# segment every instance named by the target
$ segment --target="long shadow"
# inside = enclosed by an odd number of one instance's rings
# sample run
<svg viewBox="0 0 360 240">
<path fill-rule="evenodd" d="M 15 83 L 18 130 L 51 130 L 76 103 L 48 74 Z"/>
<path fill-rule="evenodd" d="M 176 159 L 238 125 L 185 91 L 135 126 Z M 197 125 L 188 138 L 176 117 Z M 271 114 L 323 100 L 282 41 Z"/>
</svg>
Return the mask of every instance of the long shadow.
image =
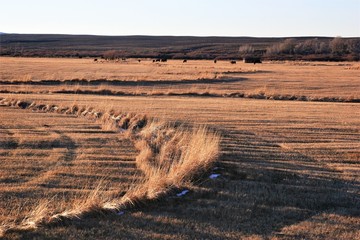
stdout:
<svg viewBox="0 0 360 240">
<path fill-rule="evenodd" d="M 120 216 L 114 215 L 104 215 L 71 222 L 66 228 L 74 238 L 82 238 L 87 231 L 93 233 L 89 239 L 105 238 L 110 239 L 148 239 L 155 236 L 159 237 L 191 239 L 240 239 L 246 236 L 259 235 L 265 238 L 273 236 L 281 236 L 280 232 L 284 227 L 294 225 L 321 213 L 336 212 L 345 216 L 358 217 L 360 207 L 359 182 L 351 182 L 338 178 L 342 173 L 328 169 L 312 158 L 295 151 L 289 150 L 263 139 L 252 132 L 233 130 L 223 130 L 222 155 L 215 168 L 203 176 L 197 186 L 188 195 L 178 198 L 174 192 L 165 198 L 137 209 L 133 209 Z M 51 228 L 44 228 L 35 233 L 25 233 L 24 239 L 32 239 L 36 238 L 47 239 L 55 238 L 63 233 L 63 228 L 58 226 Z M 221 174 L 217 179 L 208 178 L 211 173 Z M 346 209 L 346 211 L 336 211 L 339 209 Z"/>
<path fill-rule="evenodd" d="M 68 136 L 60 131 L 54 130 L 55 133 L 59 134 L 60 138 L 60 142 L 67 150 L 65 154 L 64 159 L 67 162 L 72 161 L 76 159 L 76 154 L 77 146 L 75 142 Z"/>
<path fill-rule="evenodd" d="M 239 199 L 229 191 L 225 198 L 239 202 L 238 214 L 245 212 L 250 214 L 242 219 L 243 223 L 235 225 L 243 234 L 273 235 L 281 231 L 284 227 L 301 222 L 319 213 L 342 208 L 349 209 L 360 209 L 360 196 L 356 193 L 360 182 L 343 180 L 339 178 L 342 173 L 327 168 L 323 165 L 310 157 L 288 149 L 283 149 L 272 142 L 267 141 L 250 132 L 242 131 L 233 131 L 224 135 L 230 140 L 223 145 L 224 154 L 218 164 L 225 179 L 236 185 L 240 185 L 237 196 L 247 196 Z M 357 216 L 359 212 L 350 210 L 346 213 L 351 216 Z M 217 225 L 221 228 L 221 224 Z"/>
</svg>

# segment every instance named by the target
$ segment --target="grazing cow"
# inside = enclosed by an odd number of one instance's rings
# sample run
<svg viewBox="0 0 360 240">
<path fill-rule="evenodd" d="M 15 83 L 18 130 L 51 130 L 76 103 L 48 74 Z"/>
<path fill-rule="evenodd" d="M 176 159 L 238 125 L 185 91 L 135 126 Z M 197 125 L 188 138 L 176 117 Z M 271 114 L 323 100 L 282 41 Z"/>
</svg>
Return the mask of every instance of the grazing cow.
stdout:
<svg viewBox="0 0 360 240">
<path fill-rule="evenodd" d="M 122 61 L 126 61 L 126 58 L 122 58 Z"/>
<path fill-rule="evenodd" d="M 167 60 L 168 59 L 165 58 L 161 59 L 161 62 L 167 62 Z"/>
<path fill-rule="evenodd" d="M 139 58 L 138 60 L 139 64 L 141 61 Z"/>
<path fill-rule="evenodd" d="M 217 60 L 214 60 L 214 63 L 217 63 Z"/>
<path fill-rule="evenodd" d="M 184 61 L 183 59 L 183 63 L 186 63 L 187 62 L 186 58 Z"/>
<path fill-rule="evenodd" d="M 257 63 L 262 63 L 261 59 L 257 59 L 254 61 L 254 65 Z"/>
<path fill-rule="evenodd" d="M 92 61 L 97 62 L 99 60 L 96 58 Z"/>
<path fill-rule="evenodd" d="M 236 62 L 237 61 L 233 60 L 229 62 L 232 64 L 236 64 Z"/>
<path fill-rule="evenodd" d="M 159 58 L 154 61 L 159 62 L 162 60 L 160 59 Z"/>
<path fill-rule="evenodd" d="M 152 60 L 153 64 L 156 60 L 154 59 Z"/>
<path fill-rule="evenodd" d="M 248 58 L 244 58 L 243 62 L 246 63 L 253 63 L 255 65 L 257 63 L 262 63 L 261 59 L 258 57 L 246 57 Z"/>
</svg>

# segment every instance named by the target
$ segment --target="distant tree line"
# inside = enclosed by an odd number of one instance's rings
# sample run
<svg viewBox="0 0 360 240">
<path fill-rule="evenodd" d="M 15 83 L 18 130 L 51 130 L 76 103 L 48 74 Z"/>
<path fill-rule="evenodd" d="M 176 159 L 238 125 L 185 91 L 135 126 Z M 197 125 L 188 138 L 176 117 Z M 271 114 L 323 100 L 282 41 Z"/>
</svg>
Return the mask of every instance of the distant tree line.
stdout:
<svg viewBox="0 0 360 240">
<path fill-rule="evenodd" d="M 132 43 L 129 39 L 121 44 L 114 40 L 109 43 L 89 42 L 85 41 L 84 43 L 79 40 L 79 36 L 72 36 L 74 43 L 59 39 L 49 40 L 52 36 L 45 36 L 45 39 L 36 39 L 40 36 L 34 36 L 30 39 L 24 40 L 27 36 L 19 36 L 15 35 L 8 38 L 5 35 L 0 38 L 0 56 L 39 57 L 59 57 L 82 58 L 104 58 L 109 60 L 113 60 L 127 58 L 196 59 L 239 60 L 245 58 L 260 58 L 264 60 L 306 60 L 329 61 L 360 61 L 360 38 L 343 38 L 339 37 L 333 38 L 322 37 L 316 38 L 303 37 L 286 39 L 282 38 L 277 39 L 247 38 L 231 39 L 231 42 L 222 43 L 223 40 L 213 39 L 206 41 L 195 43 L 185 41 L 177 45 L 172 45 L 171 41 L 164 41 L 160 39 L 156 46 L 151 47 L 147 47 L 147 41 L 142 40 L 137 43 Z"/>
<path fill-rule="evenodd" d="M 246 57 L 260 54 L 263 59 L 283 60 L 287 59 L 292 60 L 333 60 L 338 61 L 343 60 L 356 61 L 360 61 L 360 39 L 346 39 L 339 37 L 337 37 L 331 40 L 320 40 L 317 38 L 300 41 L 296 39 L 290 38 L 278 43 L 268 46 L 265 51 L 256 53 L 256 48 L 251 45 L 246 45 L 240 46 L 239 51 L 241 57 L 244 58 Z"/>
</svg>

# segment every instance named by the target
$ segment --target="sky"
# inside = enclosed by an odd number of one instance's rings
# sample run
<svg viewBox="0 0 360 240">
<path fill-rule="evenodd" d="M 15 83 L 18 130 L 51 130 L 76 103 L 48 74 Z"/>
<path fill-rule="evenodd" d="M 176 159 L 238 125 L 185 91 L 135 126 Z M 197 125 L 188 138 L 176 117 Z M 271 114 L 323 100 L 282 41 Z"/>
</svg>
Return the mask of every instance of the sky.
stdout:
<svg viewBox="0 0 360 240">
<path fill-rule="evenodd" d="M 360 37 L 360 0 L 208 0 L 58 0 L 0 0 L 0 32 L 11 33 L 89 34 L 96 35 L 164 35 L 187 36 L 242 36 L 265 37 L 316 36 L 325 36 Z"/>
</svg>

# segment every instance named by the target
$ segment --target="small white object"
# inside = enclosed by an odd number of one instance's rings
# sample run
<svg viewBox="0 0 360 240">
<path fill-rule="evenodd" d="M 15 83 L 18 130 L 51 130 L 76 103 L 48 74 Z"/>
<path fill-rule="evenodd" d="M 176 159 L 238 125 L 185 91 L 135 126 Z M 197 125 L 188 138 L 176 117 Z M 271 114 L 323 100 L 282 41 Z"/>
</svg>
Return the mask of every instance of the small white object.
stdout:
<svg viewBox="0 0 360 240">
<path fill-rule="evenodd" d="M 183 190 L 183 191 L 177 194 L 175 194 L 179 197 L 186 195 L 189 191 L 190 190 Z"/>
<path fill-rule="evenodd" d="M 221 167 L 214 167 L 213 170 L 220 170 L 224 168 Z"/>
<path fill-rule="evenodd" d="M 120 216 L 121 215 L 125 214 L 125 212 L 124 211 L 120 211 L 116 214 Z"/>
<path fill-rule="evenodd" d="M 121 119 L 121 115 L 120 115 L 116 117 L 115 116 L 111 116 L 112 120 L 117 121 L 119 121 Z"/>
<path fill-rule="evenodd" d="M 208 177 L 211 179 L 215 179 L 219 177 L 221 175 L 219 174 L 212 174 Z"/>
</svg>

